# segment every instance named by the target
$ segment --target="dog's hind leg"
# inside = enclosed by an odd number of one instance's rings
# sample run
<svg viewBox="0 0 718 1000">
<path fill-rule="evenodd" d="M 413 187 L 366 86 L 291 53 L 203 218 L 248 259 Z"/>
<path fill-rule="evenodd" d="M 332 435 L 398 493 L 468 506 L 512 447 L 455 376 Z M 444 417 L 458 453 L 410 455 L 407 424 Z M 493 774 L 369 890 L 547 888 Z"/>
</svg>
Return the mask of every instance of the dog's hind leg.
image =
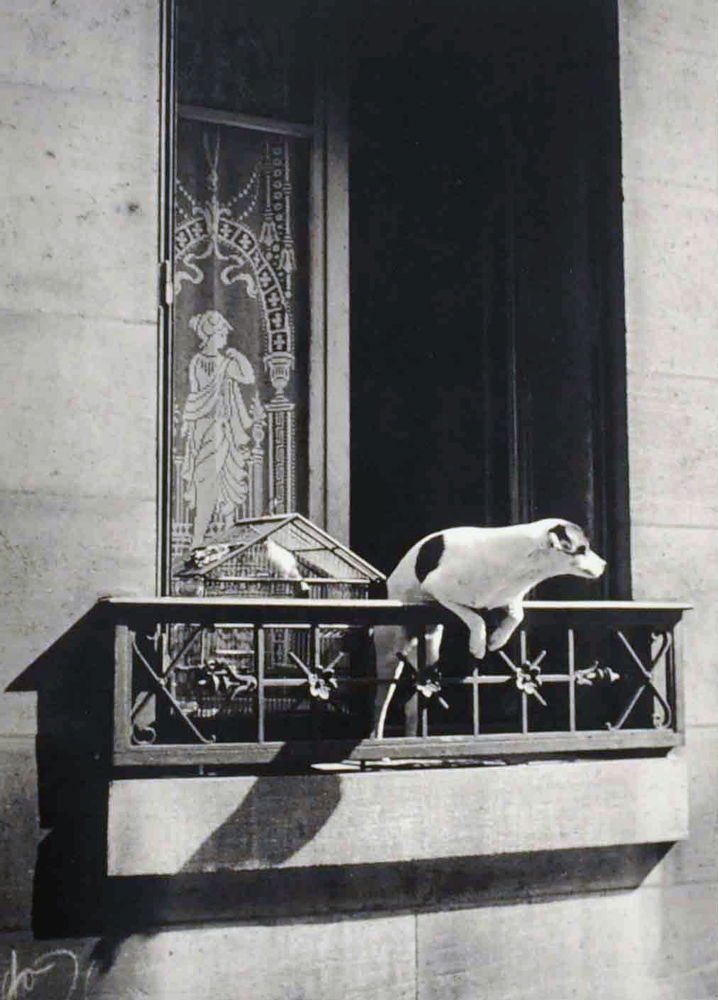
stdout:
<svg viewBox="0 0 718 1000">
<path fill-rule="evenodd" d="M 375 723 L 372 735 L 378 739 L 383 739 L 387 714 L 400 677 L 404 670 L 407 664 L 407 659 L 403 656 L 396 656 L 396 665 L 392 679 L 382 700 L 378 690 L 375 706 Z"/>
<path fill-rule="evenodd" d="M 425 638 L 426 648 L 426 666 L 432 666 L 438 661 L 440 653 L 441 645 L 444 629 L 444 625 L 437 625 L 427 631 Z"/>
<path fill-rule="evenodd" d="M 399 626 L 377 626 L 374 630 L 374 640 L 376 656 L 377 687 L 374 710 L 374 726 L 373 735 L 379 739 L 383 738 L 384 725 L 389 706 L 399 678 L 406 665 L 416 673 L 419 662 L 417 637 L 409 637 L 405 629 Z M 443 626 L 438 625 L 426 631 L 425 640 L 425 661 L 427 667 L 433 666 L 439 659 Z M 418 735 L 418 697 L 414 692 L 407 701 L 405 707 L 405 735 L 410 736 Z"/>
<path fill-rule="evenodd" d="M 429 668 L 435 665 L 439 658 L 440 653 L 441 641 L 443 634 L 443 625 L 438 625 L 426 631 L 424 638 L 425 647 L 424 666 Z M 410 737 L 419 735 L 419 697 L 416 691 L 409 698 L 405 705 L 405 736 Z M 411 662 L 418 674 L 419 668 L 418 638 L 412 640 Z"/>
<path fill-rule="evenodd" d="M 400 626 L 388 625 L 386 626 L 376 626 L 373 631 L 373 639 L 375 651 L 377 684 L 374 705 L 373 731 L 372 735 L 379 739 L 383 738 L 383 729 L 387 711 L 396 686 L 396 682 L 401 672 L 398 668 L 403 666 L 399 654 L 408 655 L 410 641 L 405 629 Z"/>
</svg>

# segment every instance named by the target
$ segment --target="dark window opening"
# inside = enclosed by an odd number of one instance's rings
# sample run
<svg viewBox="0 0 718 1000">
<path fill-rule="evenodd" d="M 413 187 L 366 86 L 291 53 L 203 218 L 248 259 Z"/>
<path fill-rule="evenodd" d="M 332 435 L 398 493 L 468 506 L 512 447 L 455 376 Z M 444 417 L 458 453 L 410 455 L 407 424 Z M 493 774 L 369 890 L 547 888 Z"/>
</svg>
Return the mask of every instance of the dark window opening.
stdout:
<svg viewBox="0 0 718 1000">
<path fill-rule="evenodd" d="M 557 515 L 582 524 L 610 565 L 600 588 L 568 579 L 544 585 L 539 597 L 626 597 L 630 595 L 626 451 L 617 32 L 615 5 L 607 0 L 578 4 L 557 0 L 532 6 L 521 2 L 421 2 L 409 5 L 359 1 L 353 29 L 351 154 L 352 303 L 352 543 L 387 572 L 410 543 L 434 529 L 455 524 L 499 524 Z"/>
</svg>

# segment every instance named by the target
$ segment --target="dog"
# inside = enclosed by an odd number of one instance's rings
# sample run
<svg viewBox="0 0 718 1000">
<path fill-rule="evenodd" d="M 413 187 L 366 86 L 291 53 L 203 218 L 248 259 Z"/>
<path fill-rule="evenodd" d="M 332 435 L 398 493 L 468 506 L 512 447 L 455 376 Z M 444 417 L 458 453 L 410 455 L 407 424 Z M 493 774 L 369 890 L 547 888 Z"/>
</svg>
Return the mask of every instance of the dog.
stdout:
<svg viewBox="0 0 718 1000">
<path fill-rule="evenodd" d="M 478 659 L 504 646 L 524 618 L 523 600 L 527 592 L 540 583 L 555 576 L 570 575 L 596 580 L 603 574 L 606 563 L 590 546 L 585 534 L 579 526 L 561 518 L 548 518 L 532 522 L 494 528 L 456 527 L 430 534 L 413 545 L 387 579 L 387 598 L 404 602 L 436 602 L 455 614 L 469 629 L 469 653 Z M 374 716 L 374 736 L 382 739 L 386 712 L 401 665 L 407 661 L 417 670 L 417 639 L 409 634 L 404 627 L 389 625 L 374 628 L 374 644 L 376 655 L 377 688 Z M 439 624 L 426 632 L 426 665 L 429 669 L 439 658 L 443 626 Z M 502 608 L 504 614 L 488 636 L 485 621 L 479 611 Z M 415 702 L 406 706 L 406 735 L 412 735 L 416 732 Z"/>
</svg>

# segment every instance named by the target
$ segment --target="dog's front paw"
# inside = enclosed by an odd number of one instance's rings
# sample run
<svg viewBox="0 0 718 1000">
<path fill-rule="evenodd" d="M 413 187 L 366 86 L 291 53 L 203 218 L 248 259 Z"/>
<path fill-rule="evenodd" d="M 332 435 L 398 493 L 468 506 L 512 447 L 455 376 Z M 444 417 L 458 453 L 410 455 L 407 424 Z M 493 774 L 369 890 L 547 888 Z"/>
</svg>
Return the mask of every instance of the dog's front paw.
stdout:
<svg viewBox="0 0 718 1000">
<path fill-rule="evenodd" d="M 486 638 L 484 634 L 480 636 L 472 636 L 469 646 L 470 654 L 477 659 L 484 659 L 486 652 Z"/>
<path fill-rule="evenodd" d="M 488 650 L 492 652 L 502 648 L 506 643 L 510 637 L 510 634 L 503 630 L 496 629 L 490 636 L 488 640 Z"/>
</svg>

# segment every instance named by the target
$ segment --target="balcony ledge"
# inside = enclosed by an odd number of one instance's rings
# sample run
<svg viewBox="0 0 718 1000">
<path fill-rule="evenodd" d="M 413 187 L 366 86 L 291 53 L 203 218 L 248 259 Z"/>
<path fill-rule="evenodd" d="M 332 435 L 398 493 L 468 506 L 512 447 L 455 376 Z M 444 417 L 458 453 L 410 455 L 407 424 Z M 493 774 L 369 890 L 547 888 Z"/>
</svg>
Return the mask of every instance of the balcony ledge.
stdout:
<svg viewBox="0 0 718 1000">
<path fill-rule="evenodd" d="M 665 757 L 533 763 L 499 767 L 304 775 L 134 779 L 114 781 L 110 788 L 108 873 L 113 876 L 156 875 L 395 862 L 667 842 L 688 837 L 686 764 L 679 750 Z"/>
</svg>

